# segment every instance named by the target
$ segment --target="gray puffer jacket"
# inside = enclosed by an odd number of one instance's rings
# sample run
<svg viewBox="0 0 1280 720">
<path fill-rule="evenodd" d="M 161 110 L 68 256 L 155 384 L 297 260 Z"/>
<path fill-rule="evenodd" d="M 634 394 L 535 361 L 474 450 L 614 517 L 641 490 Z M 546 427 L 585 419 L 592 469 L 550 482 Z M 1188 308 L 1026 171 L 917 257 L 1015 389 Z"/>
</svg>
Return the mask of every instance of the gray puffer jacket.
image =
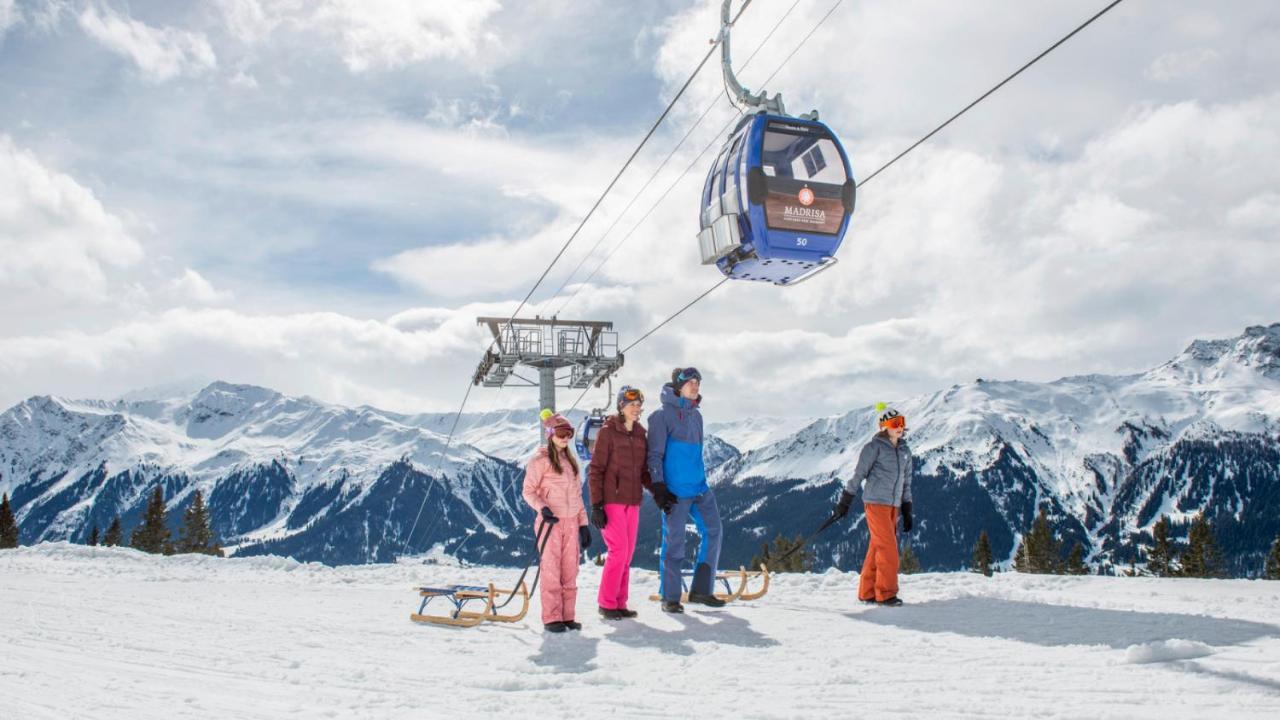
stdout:
<svg viewBox="0 0 1280 720">
<path fill-rule="evenodd" d="M 847 482 L 846 491 L 855 496 L 864 479 L 863 496 L 864 503 L 898 506 L 902 503 L 911 501 L 911 482 L 913 470 L 912 454 L 905 440 L 900 440 L 895 448 L 884 433 L 878 433 L 862 449 L 853 475 Z"/>
</svg>

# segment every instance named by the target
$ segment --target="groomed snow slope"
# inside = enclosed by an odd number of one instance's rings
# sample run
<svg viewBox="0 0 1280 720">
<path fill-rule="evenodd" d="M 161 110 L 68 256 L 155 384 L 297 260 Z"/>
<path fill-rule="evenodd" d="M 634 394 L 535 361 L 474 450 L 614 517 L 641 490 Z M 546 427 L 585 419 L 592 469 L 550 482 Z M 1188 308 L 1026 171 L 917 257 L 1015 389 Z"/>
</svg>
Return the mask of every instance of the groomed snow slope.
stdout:
<svg viewBox="0 0 1280 720">
<path fill-rule="evenodd" d="M 275 558 L 156 557 L 121 548 L 92 548 L 56 543 L 0 552 L 0 635 L 6 658 L 0 666 L 0 693 L 7 718 L 342 717 L 411 718 L 508 714 L 521 717 L 816 717 L 842 714 L 883 717 L 1268 718 L 1280 717 L 1280 583 L 1008 575 L 934 574 L 905 577 L 901 594 L 911 604 L 902 608 L 865 607 L 855 602 L 849 573 L 779 576 L 766 599 L 721 610 L 693 609 L 682 618 L 664 615 L 642 598 L 655 583 L 652 573 L 634 573 L 632 594 L 640 619 L 607 625 L 593 614 L 599 568 L 584 565 L 578 609 L 586 627 L 580 634 L 544 635 L 535 601 L 525 622 L 464 630 L 411 624 L 415 584 L 512 579 L 512 571 L 413 565 L 329 567 Z"/>
</svg>

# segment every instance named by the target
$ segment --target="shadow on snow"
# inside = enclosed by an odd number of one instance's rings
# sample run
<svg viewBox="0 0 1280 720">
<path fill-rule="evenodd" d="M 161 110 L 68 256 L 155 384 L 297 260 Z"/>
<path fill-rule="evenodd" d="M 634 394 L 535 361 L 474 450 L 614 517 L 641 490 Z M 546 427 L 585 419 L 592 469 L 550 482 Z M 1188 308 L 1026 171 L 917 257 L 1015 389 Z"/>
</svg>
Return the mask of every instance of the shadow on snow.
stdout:
<svg viewBox="0 0 1280 720">
<path fill-rule="evenodd" d="M 1266 637 L 1280 637 L 1280 627 L 1257 622 L 1173 613 L 1156 613 L 1051 605 L 986 598 L 964 597 L 893 608 L 880 608 L 848 616 L 864 622 L 930 633 L 954 633 L 971 637 L 995 637 L 1049 647 L 1073 645 L 1106 645 L 1120 650 L 1130 646 L 1176 639 L 1194 641 L 1213 646 L 1236 645 Z"/>
</svg>

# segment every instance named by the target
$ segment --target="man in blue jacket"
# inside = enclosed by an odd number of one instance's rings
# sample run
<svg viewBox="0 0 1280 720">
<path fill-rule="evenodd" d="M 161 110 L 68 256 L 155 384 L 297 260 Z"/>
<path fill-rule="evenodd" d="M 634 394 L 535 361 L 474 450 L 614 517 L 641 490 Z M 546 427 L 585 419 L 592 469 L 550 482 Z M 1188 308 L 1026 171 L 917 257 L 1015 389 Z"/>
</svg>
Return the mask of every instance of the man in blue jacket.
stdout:
<svg viewBox="0 0 1280 720">
<path fill-rule="evenodd" d="M 660 563 L 662 610 L 672 613 L 683 613 L 681 574 L 685 553 L 685 529 L 687 521 L 692 518 L 702 539 L 698 552 L 688 601 L 721 608 L 725 602 L 715 597 L 713 587 L 721 545 L 722 527 L 714 494 L 708 485 L 703 457 L 703 421 L 699 409 L 701 376 L 695 367 L 673 370 L 671 383 L 663 386 L 660 409 L 650 415 L 648 435 L 648 466 L 653 481 L 652 490 L 655 500 L 663 511 L 663 536 Z"/>
</svg>

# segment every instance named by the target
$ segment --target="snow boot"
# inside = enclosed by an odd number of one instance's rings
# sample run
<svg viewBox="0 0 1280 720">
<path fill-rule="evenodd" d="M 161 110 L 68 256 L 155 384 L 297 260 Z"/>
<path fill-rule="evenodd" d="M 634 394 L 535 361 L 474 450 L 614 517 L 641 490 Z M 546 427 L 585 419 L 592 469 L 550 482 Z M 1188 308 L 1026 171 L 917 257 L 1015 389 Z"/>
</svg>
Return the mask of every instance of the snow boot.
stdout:
<svg viewBox="0 0 1280 720">
<path fill-rule="evenodd" d="M 568 620 L 563 623 L 565 627 L 569 630 L 578 631 L 582 629 L 582 624 L 578 622 L 572 620 Z"/>
<path fill-rule="evenodd" d="M 894 596 L 878 602 L 877 604 L 884 606 L 895 607 L 901 606 L 904 604 L 902 600 L 895 596 Z"/>
<path fill-rule="evenodd" d="M 638 616 L 638 612 L 637 611 L 625 608 L 621 608 L 616 612 L 622 613 L 623 618 L 634 618 Z"/>
<path fill-rule="evenodd" d="M 561 621 L 555 621 L 557 622 L 545 623 L 544 628 L 547 632 L 556 633 L 563 633 L 568 629 L 567 625 Z"/>
<path fill-rule="evenodd" d="M 679 601 L 662 601 L 662 608 L 663 612 L 674 614 L 680 614 L 684 612 L 684 607 Z"/>
<path fill-rule="evenodd" d="M 687 598 L 688 602 L 702 604 L 711 607 L 723 607 L 727 602 L 714 597 L 714 572 L 711 566 L 706 562 L 697 564 Z"/>
<path fill-rule="evenodd" d="M 622 610 L 600 607 L 599 612 L 600 616 L 607 620 L 618 620 L 627 617 Z"/>
<path fill-rule="evenodd" d="M 712 594 L 706 594 L 690 592 L 688 595 L 688 602 L 700 604 L 716 608 L 725 607 L 726 601 L 717 598 Z"/>
</svg>

